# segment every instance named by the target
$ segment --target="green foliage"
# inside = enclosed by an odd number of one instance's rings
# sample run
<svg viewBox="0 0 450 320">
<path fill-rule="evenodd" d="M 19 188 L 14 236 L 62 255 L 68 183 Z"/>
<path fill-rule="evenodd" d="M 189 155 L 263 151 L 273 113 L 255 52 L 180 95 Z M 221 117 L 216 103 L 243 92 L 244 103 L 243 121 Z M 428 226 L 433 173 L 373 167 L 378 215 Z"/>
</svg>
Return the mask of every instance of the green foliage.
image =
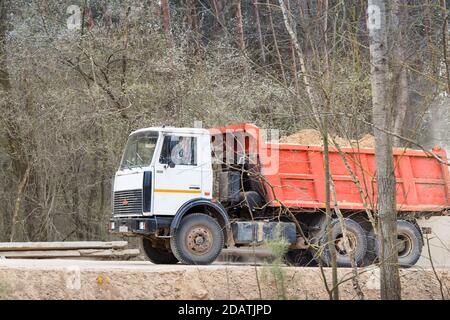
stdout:
<svg viewBox="0 0 450 320">
<path fill-rule="evenodd" d="M 277 295 L 277 299 L 286 300 L 287 296 L 285 278 L 286 274 L 283 268 L 286 254 L 288 250 L 289 244 L 281 235 L 281 229 L 277 228 L 275 232 L 275 239 L 267 241 L 266 240 L 266 244 L 272 253 L 273 259 L 270 264 L 266 265 L 266 269 L 271 275 L 275 284 Z"/>
</svg>

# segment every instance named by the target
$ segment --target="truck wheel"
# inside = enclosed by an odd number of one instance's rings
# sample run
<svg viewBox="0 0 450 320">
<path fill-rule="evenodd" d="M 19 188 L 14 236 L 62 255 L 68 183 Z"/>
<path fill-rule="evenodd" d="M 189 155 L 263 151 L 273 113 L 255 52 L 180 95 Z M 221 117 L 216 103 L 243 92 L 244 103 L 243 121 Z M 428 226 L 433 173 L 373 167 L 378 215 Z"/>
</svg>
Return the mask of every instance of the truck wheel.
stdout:
<svg viewBox="0 0 450 320">
<path fill-rule="evenodd" d="M 423 246 L 423 241 L 422 236 L 418 228 L 412 223 L 408 221 L 404 220 L 397 220 L 397 238 L 398 242 L 397 246 L 399 267 L 408 268 L 414 265 L 420 258 Z M 380 245 L 379 241 L 375 236 L 374 232 L 372 230 L 371 235 L 372 239 L 370 251 L 371 250 L 379 255 L 380 249 Z"/>
<path fill-rule="evenodd" d="M 224 235 L 220 226 L 215 219 L 205 214 L 198 213 L 188 215 L 182 219 L 179 227 L 173 235 L 170 240 L 171 247 L 174 254 L 183 264 L 195 264 L 202 265 L 212 263 L 219 255 L 224 245 Z"/>
<path fill-rule="evenodd" d="M 178 260 L 173 254 L 170 250 L 162 248 L 164 246 L 155 246 L 156 242 L 142 236 L 142 240 L 141 242 L 143 250 L 146 256 L 152 263 L 157 264 L 174 264 L 178 263 Z"/>
<path fill-rule="evenodd" d="M 366 231 L 356 222 L 350 219 L 346 218 L 344 220 L 350 248 L 350 252 L 348 252 L 345 244 L 341 225 L 337 219 L 332 224 L 332 231 L 333 245 L 335 246 L 336 254 L 336 262 L 338 267 L 351 267 L 352 263 L 351 258 L 349 253 L 352 253 L 354 261 L 355 261 L 357 266 L 361 266 L 367 251 L 367 242 Z M 327 239 L 327 235 L 325 232 L 320 241 L 322 245 L 324 245 L 322 257 L 323 262 L 328 266 L 331 266 L 331 255 Z"/>
</svg>

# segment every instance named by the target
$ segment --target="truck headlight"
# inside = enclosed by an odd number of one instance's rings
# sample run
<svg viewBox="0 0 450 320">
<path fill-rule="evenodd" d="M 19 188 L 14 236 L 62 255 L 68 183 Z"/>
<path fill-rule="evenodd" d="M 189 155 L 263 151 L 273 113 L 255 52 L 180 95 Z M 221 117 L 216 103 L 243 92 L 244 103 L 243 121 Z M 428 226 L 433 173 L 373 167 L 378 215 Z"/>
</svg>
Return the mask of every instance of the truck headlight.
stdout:
<svg viewBox="0 0 450 320">
<path fill-rule="evenodd" d="M 139 224 L 139 229 L 141 230 L 145 230 L 145 222 L 144 221 L 140 221 Z"/>
</svg>

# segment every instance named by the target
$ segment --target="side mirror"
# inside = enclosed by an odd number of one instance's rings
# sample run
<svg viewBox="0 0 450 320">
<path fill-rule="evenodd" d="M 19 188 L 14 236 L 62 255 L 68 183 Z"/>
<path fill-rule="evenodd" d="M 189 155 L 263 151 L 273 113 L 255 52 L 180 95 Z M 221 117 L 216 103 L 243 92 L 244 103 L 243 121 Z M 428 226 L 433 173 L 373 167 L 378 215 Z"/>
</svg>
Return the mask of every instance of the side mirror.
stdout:
<svg viewBox="0 0 450 320">
<path fill-rule="evenodd" d="M 175 167 L 175 163 L 173 161 L 169 160 L 168 165 L 170 168 L 174 168 Z"/>
</svg>

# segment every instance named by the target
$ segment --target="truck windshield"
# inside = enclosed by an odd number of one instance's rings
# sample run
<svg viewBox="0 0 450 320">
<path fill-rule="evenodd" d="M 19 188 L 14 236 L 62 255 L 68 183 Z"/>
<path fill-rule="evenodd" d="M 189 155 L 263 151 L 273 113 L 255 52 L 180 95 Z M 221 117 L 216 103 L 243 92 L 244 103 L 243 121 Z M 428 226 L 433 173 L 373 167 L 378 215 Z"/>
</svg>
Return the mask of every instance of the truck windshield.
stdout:
<svg viewBox="0 0 450 320">
<path fill-rule="evenodd" d="M 122 160 L 120 167 L 120 169 L 129 168 L 149 166 L 152 160 L 156 145 L 158 137 L 158 132 L 150 131 L 148 132 L 143 132 L 134 134 L 129 137 Z"/>
</svg>

